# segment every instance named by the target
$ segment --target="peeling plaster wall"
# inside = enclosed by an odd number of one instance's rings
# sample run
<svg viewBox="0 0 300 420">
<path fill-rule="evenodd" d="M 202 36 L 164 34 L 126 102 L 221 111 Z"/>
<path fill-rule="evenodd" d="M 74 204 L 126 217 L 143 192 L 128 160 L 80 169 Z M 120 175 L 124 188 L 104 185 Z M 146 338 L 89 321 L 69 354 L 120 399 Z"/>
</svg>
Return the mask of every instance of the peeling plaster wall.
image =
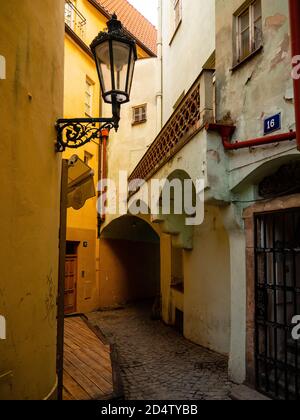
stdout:
<svg viewBox="0 0 300 420">
<path fill-rule="evenodd" d="M 263 122 L 265 118 L 280 112 L 282 113 L 282 133 L 295 129 L 295 122 L 293 100 L 293 87 L 291 75 L 291 61 L 289 23 L 288 0 L 262 0 L 263 36 L 263 50 L 259 52 L 251 59 L 232 71 L 234 54 L 233 15 L 243 3 L 241 0 L 216 0 L 216 51 L 217 109 L 217 121 L 232 121 L 237 127 L 233 140 L 244 140 L 263 136 Z M 246 176 L 263 162 L 288 151 L 295 146 L 295 142 L 288 142 L 280 145 L 271 145 L 250 150 L 246 149 L 227 153 L 229 161 L 229 187 L 233 188 Z"/>
<path fill-rule="evenodd" d="M 6 80 L 0 80 L 0 115 L 1 137 L 0 141 L 1 211 L 1 225 L 2 239 L 0 249 L 1 272 L 0 281 L 0 314 L 6 317 L 7 325 L 7 340 L 0 340 L 0 399 L 40 400 L 51 396 L 56 388 L 56 354 L 57 314 L 58 254 L 61 156 L 55 152 L 54 144 L 56 136 L 55 121 L 63 115 L 63 72 L 64 0 L 11 0 L 0 2 L 0 52 L 6 59 Z"/>
<path fill-rule="evenodd" d="M 293 100 L 293 88 L 292 84 L 288 0 L 262 0 L 263 42 L 263 49 L 234 69 L 234 14 L 243 4 L 243 0 L 216 0 L 216 110 L 218 122 L 233 123 L 237 128 L 232 141 L 241 141 L 264 136 L 264 119 L 280 112 L 282 116 L 282 130 L 277 133 L 295 130 L 295 122 Z M 231 379 L 238 383 L 245 381 L 246 367 L 246 266 L 245 254 L 241 251 L 245 248 L 245 236 L 242 209 L 248 206 L 247 201 L 257 199 L 256 186 L 264 176 L 271 174 L 283 162 L 287 162 L 295 158 L 296 148 L 295 141 L 230 152 L 218 151 L 213 141 L 208 141 L 212 152 L 208 157 L 209 172 L 221 175 L 212 183 L 215 195 L 223 196 L 229 200 L 245 201 L 245 203 L 236 203 L 221 210 L 224 224 L 229 236 L 230 252 L 231 306 L 231 324 L 229 370 Z M 217 159 L 213 160 L 216 150 L 221 157 L 222 169 Z M 222 181 L 222 170 L 225 181 Z"/>
</svg>

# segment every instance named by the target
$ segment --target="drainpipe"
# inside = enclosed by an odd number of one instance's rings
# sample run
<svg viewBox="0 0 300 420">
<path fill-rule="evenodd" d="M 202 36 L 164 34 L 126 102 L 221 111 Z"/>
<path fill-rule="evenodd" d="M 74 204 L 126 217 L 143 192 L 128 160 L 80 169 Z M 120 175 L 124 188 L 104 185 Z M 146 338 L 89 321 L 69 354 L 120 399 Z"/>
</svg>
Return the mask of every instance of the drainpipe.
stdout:
<svg viewBox="0 0 300 420">
<path fill-rule="evenodd" d="M 107 143 L 109 136 L 109 132 L 107 129 L 103 129 L 100 136 L 99 143 L 99 155 L 98 176 L 98 180 L 99 182 L 107 178 Z M 98 214 L 98 238 L 100 238 L 101 228 L 102 223 L 105 222 L 105 214 Z M 106 189 L 102 189 L 101 191 L 98 191 L 98 200 L 106 191 Z"/>
<path fill-rule="evenodd" d="M 102 174 L 103 176 L 102 169 L 102 139 L 100 135 L 99 140 L 99 144 L 98 148 L 99 152 L 98 161 L 98 171 L 97 190 L 97 200 L 99 200 L 101 193 L 98 189 L 98 184 L 102 179 Z M 97 228 L 98 240 L 100 237 L 101 231 L 101 227 L 102 221 L 101 216 L 98 211 L 97 214 Z"/>
<path fill-rule="evenodd" d="M 206 128 L 209 131 L 215 131 L 219 133 L 222 138 L 222 142 L 225 150 L 230 151 L 248 148 L 277 143 L 280 143 L 286 141 L 291 141 L 296 139 L 296 132 L 294 131 L 282 134 L 278 134 L 273 136 L 267 136 L 259 138 L 252 139 L 245 141 L 237 141 L 233 143 L 231 140 L 232 136 L 235 131 L 236 127 L 232 125 L 214 124 L 208 124 Z"/>
<path fill-rule="evenodd" d="M 159 0 L 158 5 L 158 16 L 159 20 L 158 27 L 157 50 L 158 69 L 157 80 L 157 92 L 156 96 L 157 112 L 157 135 L 161 131 L 162 127 L 162 99 L 163 93 L 162 95 L 163 83 L 163 50 L 162 27 L 162 0 Z"/>
<path fill-rule="evenodd" d="M 300 0 L 289 0 L 290 14 L 291 39 L 292 57 L 300 56 L 300 27 L 299 23 L 300 17 Z M 297 80 L 294 76 L 294 92 L 295 114 L 296 120 L 297 142 L 297 147 L 300 152 L 300 92 L 300 76 Z M 293 66 L 299 65 L 300 58 L 296 60 L 293 60 Z"/>
<path fill-rule="evenodd" d="M 102 155 L 102 168 L 101 172 L 102 172 L 101 180 L 103 180 L 107 179 L 107 144 L 109 136 L 109 130 L 105 129 L 101 131 Z M 103 221 L 104 223 L 106 218 L 104 212 L 101 216 L 101 220 L 103 224 Z M 106 192 L 108 187 L 104 187 L 100 193 L 101 194 L 107 193 Z"/>
<path fill-rule="evenodd" d="M 292 131 L 287 133 L 247 140 L 248 141 L 237 141 L 233 143 L 231 140 L 236 127 L 234 126 L 219 124 L 210 124 L 206 126 L 207 130 L 215 131 L 219 133 L 222 138 L 222 142 L 225 150 L 230 151 L 260 146 L 270 144 L 278 143 L 286 141 L 291 141 L 297 138 L 297 147 L 300 152 L 300 77 L 294 77 L 294 97 L 295 109 L 296 131 Z M 291 39 L 292 57 L 300 56 L 300 27 L 299 23 L 300 13 L 300 0 L 289 0 L 290 14 Z M 293 59 L 293 66 L 294 68 L 299 65 L 299 59 Z"/>
</svg>

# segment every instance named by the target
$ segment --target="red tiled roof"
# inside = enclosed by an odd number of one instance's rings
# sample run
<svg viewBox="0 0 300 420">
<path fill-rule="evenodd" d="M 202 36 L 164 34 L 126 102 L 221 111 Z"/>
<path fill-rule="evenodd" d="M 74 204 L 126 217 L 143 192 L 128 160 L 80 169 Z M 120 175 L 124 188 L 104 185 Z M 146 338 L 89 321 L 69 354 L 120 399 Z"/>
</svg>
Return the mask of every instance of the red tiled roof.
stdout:
<svg viewBox="0 0 300 420">
<path fill-rule="evenodd" d="M 119 20 L 121 20 L 125 28 L 139 41 L 149 50 L 156 55 L 157 53 L 157 31 L 155 27 L 138 11 L 126 0 L 95 0 L 99 5 L 106 10 L 109 15 L 116 13 Z"/>
</svg>

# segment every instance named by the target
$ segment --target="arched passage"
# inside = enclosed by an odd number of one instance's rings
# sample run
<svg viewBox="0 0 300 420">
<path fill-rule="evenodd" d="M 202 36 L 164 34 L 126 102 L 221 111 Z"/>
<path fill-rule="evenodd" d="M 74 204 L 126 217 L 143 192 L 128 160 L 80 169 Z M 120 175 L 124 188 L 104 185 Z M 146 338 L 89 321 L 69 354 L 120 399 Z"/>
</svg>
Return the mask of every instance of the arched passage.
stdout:
<svg viewBox="0 0 300 420">
<path fill-rule="evenodd" d="M 119 218 L 110 223 L 102 232 L 100 242 L 100 268 L 99 283 L 100 305 L 101 308 L 113 307 L 118 305 L 145 300 L 159 298 L 160 296 L 160 240 L 159 236 L 151 226 L 145 221 L 137 217 L 128 215 Z"/>
<path fill-rule="evenodd" d="M 179 332 L 184 333 L 185 313 L 185 266 L 184 262 L 187 250 L 193 250 L 193 226 L 188 225 L 187 220 L 193 212 L 186 214 L 186 210 L 196 206 L 196 191 L 195 186 L 187 172 L 180 170 L 175 170 L 165 179 L 165 183 L 162 189 L 159 202 L 162 233 L 169 235 L 171 236 L 164 238 L 164 245 L 161 251 L 162 258 L 170 263 L 168 275 L 163 274 L 162 279 L 163 290 L 162 299 L 162 313 L 164 321 L 171 325 L 175 325 Z M 187 185 L 187 181 L 190 181 L 190 190 L 186 192 Z"/>
</svg>

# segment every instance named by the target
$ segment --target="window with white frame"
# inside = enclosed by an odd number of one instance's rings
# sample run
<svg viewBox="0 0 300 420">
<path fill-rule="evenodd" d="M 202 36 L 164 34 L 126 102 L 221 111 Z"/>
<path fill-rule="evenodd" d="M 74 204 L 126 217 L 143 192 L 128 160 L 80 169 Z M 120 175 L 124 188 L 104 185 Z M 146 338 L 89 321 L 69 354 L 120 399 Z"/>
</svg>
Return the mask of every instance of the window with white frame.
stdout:
<svg viewBox="0 0 300 420">
<path fill-rule="evenodd" d="M 65 22 L 70 28 L 74 30 L 75 26 L 75 19 L 74 6 L 74 2 L 73 2 L 70 0 L 66 0 L 65 3 Z"/>
<path fill-rule="evenodd" d="M 86 116 L 90 117 L 92 116 L 93 108 L 93 97 L 94 83 L 88 78 L 86 78 L 85 97 L 85 112 Z"/>
<path fill-rule="evenodd" d="M 262 46 L 263 39 L 262 34 L 262 13 L 261 0 L 257 0 L 250 2 L 248 1 L 246 6 L 242 10 L 241 12 L 235 15 L 236 25 L 236 64 L 242 61 L 248 57 Z"/>
<path fill-rule="evenodd" d="M 84 151 L 84 163 L 87 165 L 89 165 L 92 159 L 93 159 L 93 155 L 87 151 Z"/>
<path fill-rule="evenodd" d="M 182 18 L 182 0 L 173 0 L 174 4 L 174 9 L 175 27 L 175 31 L 181 22 Z"/>
<path fill-rule="evenodd" d="M 0 55 L 0 80 L 5 80 L 6 78 L 6 60 L 4 56 Z"/>
<path fill-rule="evenodd" d="M 145 104 L 133 108 L 133 125 L 139 124 L 143 123 L 147 121 L 147 105 Z"/>
</svg>

